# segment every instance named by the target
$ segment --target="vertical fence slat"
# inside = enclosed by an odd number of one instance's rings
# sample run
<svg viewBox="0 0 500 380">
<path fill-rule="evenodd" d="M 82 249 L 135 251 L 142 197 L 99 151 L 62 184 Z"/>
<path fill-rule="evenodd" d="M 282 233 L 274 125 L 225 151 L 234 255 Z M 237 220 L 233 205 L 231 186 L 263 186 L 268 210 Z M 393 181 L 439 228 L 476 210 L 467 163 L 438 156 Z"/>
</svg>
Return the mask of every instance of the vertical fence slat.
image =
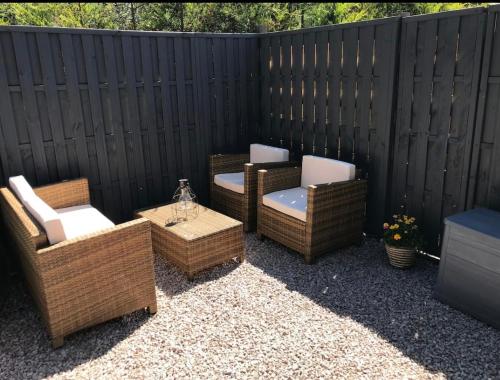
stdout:
<svg viewBox="0 0 500 380">
<path fill-rule="evenodd" d="M 327 84 L 328 38 L 328 31 L 317 32 L 316 45 L 316 69 L 317 71 L 315 83 L 315 118 L 314 137 L 314 155 L 325 156 L 326 152 L 326 121 L 327 117 L 326 113 L 327 101 Z"/>
<path fill-rule="evenodd" d="M 378 234 L 382 231 L 381 226 L 389 207 L 389 173 L 391 169 L 391 150 L 393 105 L 394 93 L 394 85 L 396 69 L 397 51 L 396 37 L 399 30 L 399 25 L 396 21 L 375 27 L 375 44 L 373 74 L 371 116 L 369 140 L 369 155 L 368 174 L 369 186 L 367 211 L 369 215 L 367 225 L 368 231 Z M 358 148 L 358 156 L 361 154 Z"/>
<path fill-rule="evenodd" d="M 136 189 L 138 196 L 140 208 L 144 207 L 149 203 L 147 195 L 147 188 L 145 174 L 145 169 L 143 149 L 139 117 L 135 70 L 134 55 L 131 36 L 123 35 L 122 40 L 123 54 L 125 70 L 125 76 L 127 84 L 127 116 L 126 121 L 128 124 L 128 130 L 132 132 L 135 171 Z"/>
<path fill-rule="evenodd" d="M 166 151 L 167 169 L 169 192 L 173 194 L 176 188 L 178 174 L 176 169 L 175 144 L 172 121 L 172 102 L 169 81 L 167 49 L 167 38 L 163 37 L 160 37 L 158 42 L 159 68 L 161 81 L 160 86 L 161 86 L 162 108 L 164 135 Z"/>
<path fill-rule="evenodd" d="M 441 222 L 441 216 L 443 197 L 443 188 L 446 175 L 446 164 L 448 135 L 451 119 L 452 96 L 454 84 L 455 64 L 460 19 L 457 17 L 440 20 L 438 34 L 434 73 L 436 79 L 440 80 L 434 84 L 434 92 L 431 107 L 431 115 L 428 146 L 427 146 L 426 189 L 429 193 L 428 198 L 429 207 L 426 208 L 422 222 L 426 224 L 429 229 L 433 231 L 439 230 Z"/>
<path fill-rule="evenodd" d="M 53 58 L 48 33 L 37 33 L 36 36 L 40 56 L 40 60 L 46 95 L 48 107 L 48 113 L 54 144 L 54 148 L 57 164 L 58 173 L 61 178 L 65 179 L 69 178 L 70 173 L 66 151 L 63 123 L 61 113 L 61 109 L 57 92 Z"/>
<path fill-rule="evenodd" d="M 98 80 L 96 57 L 93 35 L 82 35 L 83 52 L 87 76 L 92 119 L 94 135 L 96 140 L 96 145 L 99 173 L 104 201 L 104 212 L 111 215 L 112 218 L 116 220 L 121 207 L 117 203 L 117 197 L 113 195 L 113 190 L 111 186 L 111 180 L 109 167 L 102 109 L 102 105 Z"/>
<path fill-rule="evenodd" d="M 272 61 L 271 72 L 271 122 L 270 145 L 280 146 L 280 141 L 283 137 L 280 135 L 281 129 L 281 109 L 280 105 L 281 91 L 281 78 L 280 41 L 280 37 L 271 37 L 271 63 Z"/>
<path fill-rule="evenodd" d="M 224 127 L 224 94 L 223 83 L 222 60 L 223 56 L 222 44 L 223 42 L 221 38 L 213 38 L 214 50 L 213 54 L 215 74 L 215 86 L 216 118 L 216 148 L 218 152 L 223 152 L 226 148 L 224 145 L 225 140 Z"/>
<path fill-rule="evenodd" d="M 122 203 L 122 218 L 126 218 L 131 216 L 132 203 L 130 189 L 130 179 L 126 153 L 126 142 L 123 131 L 123 122 L 121 109 L 117 73 L 116 75 L 117 66 L 113 37 L 108 35 L 103 37 L 104 58 L 109 89 L 109 93 L 111 112 L 111 120 L 113 135 L 115 138 L 116 162 L 120 184 L 120 196 Z"/>
<path fill-rule="evenodd" d="M 2 101 L 0 101 L 0 118 L 2 130 L 2 139 L 4 142 L 0 151 L 2 155 L 2 161 L 5 176 L 17 175 L 23 173 L 23 168 L 19 146 L 18 137 L 16 129 L 15 119 L 9 87 L 7 75 L 7 65 L 5 47 L 0 44 L 0 91 L 2 94 Z"/>
<path fill-rule="evenodd" d="M 182 161 L 181 165 L 182 169 L 182 176 L 188 179 L 191 175 L 191 161 L 189 152 L 190 146 L 186 110 L 186 92 L 184 64 L 184 56 L 183 52 L 182 39 L 176 37 L 174 40 L 175 62 L 176 72 L 177 94 L 177 99 L 179 119 L 179 128 L 180 132 Z"/>
<path fill-rule="evenodd" d="M 370 128 L 370 117 L 372 81 L 373 70 L 372 66 L 374 50 L 374 33 L 375 31 L 373 25 L 360 29 L 359 38 L 359 67 L 358 94 L 356 109 L 357 130 L 358 130 L 355 161 L 356 165 L 366 169 L 366 162 L 369 153 L 368 149 Z"/>
<path fill-rule="evenodd" d="M 419 83 L 415 87 L 414 97 L 415 97 L 413 113 L 412 112 L 413 122 L 412 130 L 416 135 L 416 154 L 410 156 L 410 163 L 413 169 L 409 175 L 413 181 L 410 191 L 410 206 L 409 211 L 419 219 L 423 217 L 423 208 L 426 203 L 424 198 L 425 178 L 425 171 L 427 163 L 426 154 L 430 121 L 431 97 L 429 94 L 433 93 L 433 84 L 434 58 L 436 47 L 437 20 L 431 19 L 420 24 L 420 28 L 417 40 L 417 51 L 422 51 L 421 55 L 417 56 L 417 65 L 421 66 Z"/>
<path fill-rule="evenodd" d="M 236 122 L 237 121 L 236 112 L 236 96 L 235 73 L 236 68 L 235 55 L 235 44 L 236 40 L 232 38 L 228 38 L 226 41 L 226 60 L 228 69 L 227 76 L 227 88 L 228 102 L 227 101 L 229 117 L 228 119 L 226 145 L 228 144 L 231 152 L 236 152 L 238 145 L 238 138 L 239 136 L 237 132 L 239 128 Z"/>
<path fill-rule="evenodd" d="M 299 33 L 292 35 L 292 80 L 293 84 L 292 103 L 292 126 L 291 147 L 295 157 L 300 155 L 302 151 L 302 128 L 303 124 L 302 113 L 302 90 L 303 84 L 302 80 L 303 64 L 303 35 Z"/>
<path fill-rule="evenodd" d="M 66 87 L 70 104 L 70 110 L 71 130 L 76 139 L 76 150 L 78 161 L 79 172 L 80 176 L 87 177 L 90 175 L 90 170 L 89 157 L 83 118 L 79 86 L 75 56 L 73 49 L 72 35 L 63 33 L 59 35 L 61 46 L 66 78 Z"/>
<path fill-rule="evenodd" d="M 410 137 L 412 108 L 413 106 L 413 90 L 414 82 L 412 77 L 416 60 L 416 51 L 417 23 L 411 23 L 403 22 L 402 31 L 398 99 L 396 128 L 395 133 L 394 162 L 392 189 L 393 196 L 392 207 L 393 211 L 399 210 L 401 206 L 406 206 L 407 194 L 406 181 L 408 173 L 408 160 Z"/>
<path fill-rule="evenodd" d="M 27 122 L 34 162 L 38 184 L 43 184 L 48 178 L 48 167 L 46 158 L 37 102 L 34 88 L 32 68 L 28 47 L 26 41 L 26 34 L 21 32 L 15 32 L 12 34 L 17 64 L 20 68 L 19 73 L 19 79 L 21 87 L 23 103 Z"/>
<path fill-rule="evenodd" d="M 239 126 L 240 134 L 238 138 L 238 151 L 242 152 L 246 151 L 247 147 L 245 143 L 249 138 L 249 130 L 248 132 L 249 124 L 249 104 L 248 100 L 249 90 L 248 82 L 249 64 L 247 61 L 246 52 L 246 41 L 243 39 L 239 39 L 238 49 L 239 69 L 239 92 L 240 104 Z"/>
<path fill-rule="evenodd" d="M 341 117 L 342 121 L 340 131 L 341 144 L 340 149 L 341 154 L 339 159 L 349 162 L 352 160 L 354 149 L 354 138 L 355 100 L 357 65 L 358 37 L 358 28 L 350 28 L 344 31 L 343 38 L 342 82 L 341 87 L 342 94 L 341 101 Z"/>
<path fill-rule="evenodd" d="M 206 59 L 207 55 L 205 39 L 196 38 L 191 41 L 191 54 L 193 58 L 193 80 L 194 94 L 196 106 L 195 117 L 198 157 L 197 161 L 198 167 L 198 193 L 202 202 L 208 202 L 208 184 L 205 179 L 208 172 L 208 163 L 207 159 L 211 145 L 211 137 L 209 133 L 210 129 L 208 98 L 208 81 L 206 66 L 207 66 Z"/>
<path fill-rule="evenodd" d="M 158 139 L 158 130 L 156 118 L 155 99 L 154 100 L 153 83 L 152 62 L 150 41 L 150 37 L 141 37 L 140 41 L 141 49 L 141 54 L 143 62 L 143 72 L 144 92 L 146 104 L 146 115 L 144 115 L 147 128 L 148 144 L 151 158 L 152 176 L 153 187 L 152 192 L 153 196 L 152 203 L 159 203 L 163 198 L 164 191 L 162 183 L 162 177 Z"/>
<path fill-rule="evenodd" d="M 281 69 L 282 83 L 282 95 L 281 99 L 283 116 L 280 134 L 282 139 L 282 146 L 285 148 L 290 149 L 291 145 L 291 122 L 292 118 L 291 111 L 291 94 L 292 88 L 291 55 L 292 51 L 291 46 L 291 38 L 288 34 L 281 38 L 282 52 L 282 65 Z"/>
<path fill-rule="evenodd" d="M 327 128 L 327 156 L 331 158 L 339 158 L 339 147 L 338 143 L 340 134 L 340 95 L 341 71 L 342 49 L 342 29 L 329 31 L 329 56 L 328 79 L 328 96 L 327 117 L 328 121 Z"/>
<path fill-rule="evenodd" d="M 304 73 L 303 96 L 303 116 L 304 120 L 303 137 L 303 154 L 313 154 L 314 127 L 314 100 L 315 96 L 314 91 L 315 56 L 315 32 L 309 32 L 304 35 Z"/>
</svg>

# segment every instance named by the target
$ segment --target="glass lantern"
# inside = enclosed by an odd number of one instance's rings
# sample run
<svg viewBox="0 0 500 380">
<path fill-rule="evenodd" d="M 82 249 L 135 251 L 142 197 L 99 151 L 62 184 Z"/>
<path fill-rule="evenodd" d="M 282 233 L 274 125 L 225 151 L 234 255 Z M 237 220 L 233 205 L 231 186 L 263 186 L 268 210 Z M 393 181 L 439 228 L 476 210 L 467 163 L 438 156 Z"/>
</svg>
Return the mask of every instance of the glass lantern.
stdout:
<svg viewBox="0 0 500 380">
<path fill-rule="evenodd" d="M 191 220 L 197 217 L 199 212 L 198 207 L 197 198 L 196 196 L 190 187 L 187 179 L 179 179 L 179 186 L 175 192 L 173 198 L 173 218 L 176 223 L 178 223 Z"/>
</svg>

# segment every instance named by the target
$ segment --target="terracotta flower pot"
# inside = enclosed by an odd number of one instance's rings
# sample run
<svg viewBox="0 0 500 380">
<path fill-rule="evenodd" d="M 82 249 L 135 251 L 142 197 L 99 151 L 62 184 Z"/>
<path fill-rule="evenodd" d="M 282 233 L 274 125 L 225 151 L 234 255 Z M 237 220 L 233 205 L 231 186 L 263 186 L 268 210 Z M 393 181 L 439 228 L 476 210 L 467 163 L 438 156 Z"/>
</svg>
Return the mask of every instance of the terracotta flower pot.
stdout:
<svg viewBox="0 0 500 380">
<path fill-rule="evenodd" d="M 414 265 L 416 260 L 416 253 L 414 248 L 402 247 L 396 247 L 386 244 L 385 245 L 387 254 L 388 254 L 390 264 L 395 267 L 400 268 L 408 268 Z"/>
</svg>

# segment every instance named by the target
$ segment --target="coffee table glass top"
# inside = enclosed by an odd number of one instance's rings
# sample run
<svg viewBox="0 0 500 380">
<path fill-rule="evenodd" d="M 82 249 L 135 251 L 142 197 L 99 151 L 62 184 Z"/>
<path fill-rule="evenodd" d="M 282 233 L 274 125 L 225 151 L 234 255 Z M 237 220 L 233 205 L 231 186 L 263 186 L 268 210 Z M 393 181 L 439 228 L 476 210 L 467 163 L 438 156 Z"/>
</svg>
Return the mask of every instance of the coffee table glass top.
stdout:
<svg viewBox="0 0 500 380">
<path fill-rule="evenodd" d="M 165 227 L 166 222 L 173 217 L 173 205 L 169 204 L 151 208 L 146 210 L 138 211 L 137 214 L 148 219 L 153 223 L 164 228 L 168 231 L 186 240 L 193 240 L 205 237 L 219 232 L 224 230 L 242 225 L 241 222 L 210 209 L 200 205 L 198 216 L 192 220 L 178 223 L 172 226 Z"/>
</svg>

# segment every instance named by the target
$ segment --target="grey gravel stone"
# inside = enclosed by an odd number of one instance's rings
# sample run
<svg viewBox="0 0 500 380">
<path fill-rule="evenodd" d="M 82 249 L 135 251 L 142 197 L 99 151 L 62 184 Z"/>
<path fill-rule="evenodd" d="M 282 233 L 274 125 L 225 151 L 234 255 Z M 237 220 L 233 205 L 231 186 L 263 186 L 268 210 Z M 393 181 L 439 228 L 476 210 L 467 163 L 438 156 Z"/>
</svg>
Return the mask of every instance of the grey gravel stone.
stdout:
<svg viewBox="0 0 500 380">
<path fill-rule="evenodd" d="M 295 379 L 366 378 L 500 378 L 500 332 L 433 299 L 432 292 L 437 273 L 437 265 L 421 258 L 414 269 L 403 271 L 390 267 L 382 245 L 377 240 L 367 240 L 363 246 L 350 248 L 321 257 L 314 265 L 306 266 L 300 256 L 269 240 L 260 242 L 250 233 L 247 237 L 247 261 L 241 265 L 232 262 L 202 273 L 192 282 L 161 258 L 156 258 L 158 313 L 152 317 L 141 311 L 69 336 L 61 349 L 52 350 L 37 310 L 22 284 L 16 284 L 0 314 L 0 379 L 52 378 L 112 379 L 173 378 L 291 378 Z"/>
</svg>

